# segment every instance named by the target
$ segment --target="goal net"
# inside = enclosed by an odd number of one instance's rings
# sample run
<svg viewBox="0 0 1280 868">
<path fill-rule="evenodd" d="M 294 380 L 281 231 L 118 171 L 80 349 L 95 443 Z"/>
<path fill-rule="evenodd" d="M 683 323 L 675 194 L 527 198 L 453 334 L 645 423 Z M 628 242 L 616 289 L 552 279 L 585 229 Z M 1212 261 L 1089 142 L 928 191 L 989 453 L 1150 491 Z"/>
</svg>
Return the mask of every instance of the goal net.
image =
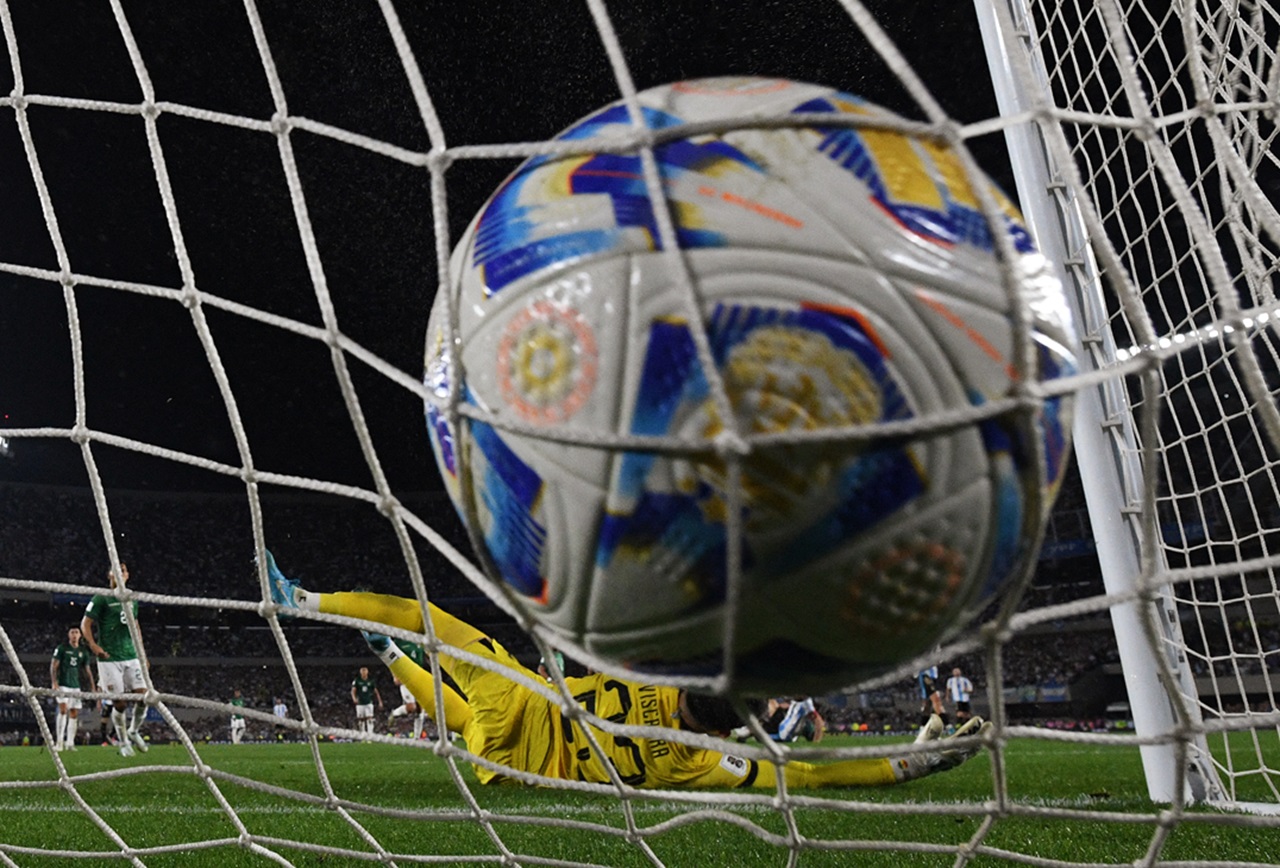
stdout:
<svg viewBox="0 0 1280 868">
<path fill-rule="evenodd" d="M 1003 115 L 1027 112 L 1033 120 L 1008 132 L 1022 199 L 1075 295 L 1089 365 L 1110 378 L 1083 395 L 1077 452 L 1110 603 L 1117 637 L 1138 733 L 1152 741 L 1144 746 L 1144 765 L 1152 799 L 1198 798 L 1275 810 L 1280 792 L 1265 746 L 1275 740 L 1280 608 L 1274 569 L 1277 423 L 1275 317 L 1277 218 L 1276 90 L 1280 17 L 1269 2 L 1167 4 L 1013 3 L 978 4 Z M 1232 750 L 1233 733 L 1247 733 L 1250 748 Z"/>
<path fill-rule="evenodd" d="M 54 739 L 48 654 L 122 561 L 134 577 L 116 595 L 141 607 L 126 619 L 144 667 L 152 752 L 125 763 L 65 752 L 10 765 L 0 748 L 0 865 L 105 856 L 145 865 L 249 857 L 265 863 L 715 864 L 1073 864 L 1268 863 L 1280 790 L 1280 600 L 1272 548 L 1280 525 L 1275 280 L 1280 18 L 1270 2 L 1039 3 L 995 0 L 916 10 L 898 2 L 475 4 L 195 4 L 159 11 L 119 0 L 62 5 L 0 0 L 7 73 L 0 100 L 0 337 L 0 721 L 27 720 L 35 742 Z M 423 424 L 422 342 L 432 297 L 465 224 L 508 172 L 579 116 L 657 83 L 716 74 L 757 74 L 823 82 L 892 108 L 975 159 L 1013 195 L 1072 293 L 1083 345 L 1076 441 L 1087 520 L 1078 533 L 1050 529 L 1050 547 L 1086 546 L 1079 559 L 1040 563 L 1045 577 L 1083 569 L 1105 584 L 1037 582 L 1022 607 L 1004 606 L 949 647 L 821 703 L 843 734 L 813 745 L 733 744 L 732 751 L 766 762 L 881 757 L 916 724 L 915 670 L 939 662 L 978 675 L 974 706 L 997 724 L 978 759 L 906 787 L 852 791 L 642 791 L 626 784 L 542 781 L 543 789 L 479 787 L 464 745 L 431 728 L 419 741 L 356 728 L 347 691 L 361 665 L 376 670 L 388 705 L 399 699 L 348 617 L 280 618 L 256 557 L 270 547 L 287 573 L 320 591 L 356 587 L 437 602 L 482 627 L 530 665 L 553 654 L 482 571 L 438 483 Z M 1019 699 L 1045 658 L 1104 657 L 1114 643 L 1123 669 L 1124 701 L 1066 726 L 1027 725 L 1071 716 L 1043 683 Z M 246 686 L 249 745 L 223 745 L 237 687 Z M 1141 799 L 1123 793 L 1112 764 L 1140 753 Z M 395 746 L 396 759 L 352 760 L 349 750 Z M 546 688 L 569 713 L 591 718 L 553 683 Z M 1062 517 L 1085 515 L 1068 481 Z M 1085 776 L 1058 783 L 1068 765 Z"/>
</svg>

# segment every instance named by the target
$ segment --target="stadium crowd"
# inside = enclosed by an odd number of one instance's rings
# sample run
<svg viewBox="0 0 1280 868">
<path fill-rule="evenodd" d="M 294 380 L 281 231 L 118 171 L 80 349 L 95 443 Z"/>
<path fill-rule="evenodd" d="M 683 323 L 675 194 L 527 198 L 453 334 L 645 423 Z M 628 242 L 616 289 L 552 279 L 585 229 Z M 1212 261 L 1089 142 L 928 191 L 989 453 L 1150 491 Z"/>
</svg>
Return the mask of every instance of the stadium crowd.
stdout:
<svg viewBox="0 0 1280 868">
<path fill-rule="evenodd" d="M 215 601 L 199 607 L 195 599 L 142 605 L 139 621 L 154 681 L 163 692 L 225 701 L 239 687 L 249 708 L 268 712 L 279 696 L 298 719 L 298 699 L 274 635 L 256 613 L 218 607 L 217 600 L 256 601 L 262 598 L 254 565 L 250 515 L 245 496 L 110 492 L 108 496 L 111 524 L 121 558 L 129 563 L 132 590 Z M 343 498 L 287 493 L 262 496 L 264 536 L 295 577 L 331 585 L 400 594 L 412 594 L 403 555 L 390 523 L 373 506 Z M 0 485 L 0 573 L 41 582 L 104 588 L 105 570 L 101 524 L 91 495 L 83 490 Z M 358 663 L 371 657 L 357 631 L 297 622 L 284 630 L 312 716 L 324 726 L 353 726 L 349 685 Z M 1055 625 L 1052 643 L 1033 633 L 1015 638 L 1004 654 L 1004 688 L 1069 685 L 1081 675 L 1117 658 L 1113 639 L 1094 614 L 1091 624 Z M 46 680 L 47 656 L 68 627 L 78 623 L 88 596 L 67 589 L 24 593 L 7 606 L 0 625 L 37 685 Z M 432 598 L 501 641 L 526 663 L 536 664 L 537 653 L 525 635 L 432 548 L 419 542 L 417 550 Z M 908 729 L 915 724 L 915 685 L 904 682 L 901 689 L 876 690 L 861 702 L 824 705 L 833 726 Z M 1220 635 L 1205 635 L 1201 668 L 1228 666 L 1229 649 L 1254 649 L 1257 667 L 1263 650 L 1280 648 L 1280 623 L 1249 626 L 1242 620 Z M 1096 572 L 1078 570 L 1071 559 L 1047 563 L 1031 590 L 1029 604 L 1038 605 L 1102 592 Z M 405 504 L 465 552 L 469 546 L 446 497 L 427 494 Z M 939 662 L 944 672 L 961 666 L 982 696 L 987 682 L 982 655 Z M 188 730 L 197 738 L 227 738 L 227 716 L 205 715 Z M 249 739 L 285 737 L 270 724 L 250 719 Z M 19 683 L 9 661 L 0 655 L 0 684 Z M 398 692 L 384 675 L 384 700 L 398 704 Z M 153 738 L 165 738 L 165 723 L 148 723 Z"/>
</svg>

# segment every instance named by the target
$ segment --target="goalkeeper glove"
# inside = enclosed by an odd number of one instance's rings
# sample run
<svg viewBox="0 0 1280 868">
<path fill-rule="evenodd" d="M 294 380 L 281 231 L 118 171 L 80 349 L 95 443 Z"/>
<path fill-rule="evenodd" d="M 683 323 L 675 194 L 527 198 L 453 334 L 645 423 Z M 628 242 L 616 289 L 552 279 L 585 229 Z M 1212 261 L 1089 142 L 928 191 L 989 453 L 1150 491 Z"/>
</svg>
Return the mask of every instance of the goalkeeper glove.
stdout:
<svg viewBox="0 0 1280 868">
<path fill-rule="evenodd" d="M 962 747 L 949 747 L 948 743 L 953 739 L 966 736 L 983 735 L 992 729 L 992 724 L 974 716 L 950 737 L 940 738 L 944 728 L 940 717 L 936 714 L 931 716 L 916 738 L 914 744 L 936 743 L 938 749 L 911 753 L 889 759 L 897 782 L 902 783 L 956 767 L 976 755 L 981 745 L 973 745 Z"/>
</svg>

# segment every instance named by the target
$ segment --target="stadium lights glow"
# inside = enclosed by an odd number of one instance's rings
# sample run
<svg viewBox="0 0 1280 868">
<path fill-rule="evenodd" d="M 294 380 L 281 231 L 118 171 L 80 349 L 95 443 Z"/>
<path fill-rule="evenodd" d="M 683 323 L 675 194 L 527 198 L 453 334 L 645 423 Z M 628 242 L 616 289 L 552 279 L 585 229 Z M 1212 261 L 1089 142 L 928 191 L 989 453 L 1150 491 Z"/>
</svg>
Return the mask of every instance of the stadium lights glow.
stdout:
<svg viewBox="0 0 1280 868">
<path fill-rule="evenodd" d="M 1127 348 L 1116 349 L 1116 360 L 1122 363 L 1141 355 L 1155 351 L 1171 349 L 1174 345 L 1181 346 L 1188 343 L 1198 343 L 1232 334 L 1239 330 L 1247 332 L 1265 326 L 1272 318 L 1271 313 L 1280 314 L 1280 308 L 1272 312 L 1264 311 L 1251 316 L 1242 317 L 1238 326 L 1228 323 L 1220 326 L 1211 324 L 1199 329 L 1158 338 L 1155 343 L 1144 346 L 1133 345 Z"/>
</svg>

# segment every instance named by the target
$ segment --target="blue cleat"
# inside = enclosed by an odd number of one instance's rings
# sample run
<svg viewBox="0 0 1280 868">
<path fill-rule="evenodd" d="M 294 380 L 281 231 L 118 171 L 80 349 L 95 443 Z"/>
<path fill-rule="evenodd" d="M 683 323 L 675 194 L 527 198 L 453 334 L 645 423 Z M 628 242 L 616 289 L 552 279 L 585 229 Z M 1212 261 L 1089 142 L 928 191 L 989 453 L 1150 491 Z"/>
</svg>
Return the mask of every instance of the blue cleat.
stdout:
<svg viewBox="0 0 1280 868">
<path fill-rule="evenodd" d="M 300 608 L 297 600 L 297 596 L 300 589 L 297 582 L 284 576 L 278 568 L 272 555 L 269 551 L 264 550 L 269 581 L 272 601 L 285 609 L 296 610 Z M 292 617 L 287 615 L 282 614 L 283 617 Z"/>
<path fill-rule="evenodd" d="M 391 640 L 385 635 L 362 630 L 361 632 L 371 650 L 376 654 L 380 655 L 386 652 L 390 648 Z"/>
</svg>

